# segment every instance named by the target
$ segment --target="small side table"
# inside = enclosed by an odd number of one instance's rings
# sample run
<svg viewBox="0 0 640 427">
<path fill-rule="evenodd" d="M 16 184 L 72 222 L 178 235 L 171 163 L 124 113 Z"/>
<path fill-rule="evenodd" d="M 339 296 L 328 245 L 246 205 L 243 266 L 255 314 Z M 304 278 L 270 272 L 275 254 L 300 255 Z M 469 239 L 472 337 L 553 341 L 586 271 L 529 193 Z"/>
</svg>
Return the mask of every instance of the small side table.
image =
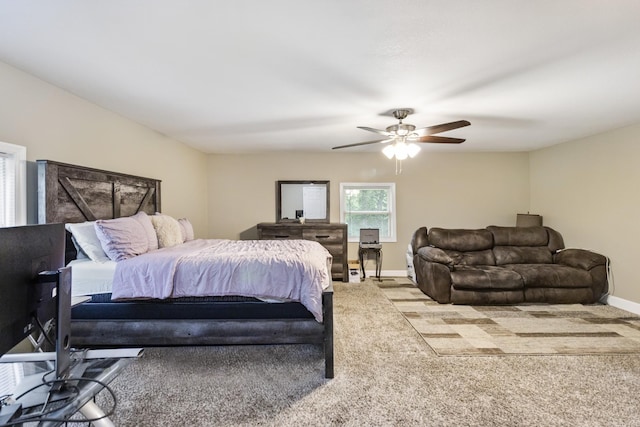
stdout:
<svg viewBox="0 0 640 427">
<path fill-rule="evenodd" d="M 376 268 L 376 279 L 380 280 L 382 260 L 382 248 L 380 247 L 373 248 L 369 247 L 363 247 L 359 246 L 359 260 L 363 279 L 366 278 L 366 275 L 364 267 L 364 263 L 365 255 L 367 259 L 372 259 L 368 257 L 371 255 L 375 256 Z"/>
</svg>

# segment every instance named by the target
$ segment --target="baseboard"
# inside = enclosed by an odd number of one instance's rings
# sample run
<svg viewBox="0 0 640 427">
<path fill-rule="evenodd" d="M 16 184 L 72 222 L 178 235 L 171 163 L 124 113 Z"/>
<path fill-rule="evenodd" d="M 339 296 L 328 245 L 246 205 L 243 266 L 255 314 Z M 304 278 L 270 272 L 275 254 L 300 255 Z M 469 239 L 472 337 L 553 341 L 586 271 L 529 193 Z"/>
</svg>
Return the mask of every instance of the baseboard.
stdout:
<svg viewBox="0 0 640 427">
<path fill-rule="evenodd" d="M 632 313 L 640 315 L 640 304 L 638 303 L 613 296 L 609 296 L 605 299 L 607 304 L 624 310 Z"/>
<path fill-rule="evenodd" d="M 407 271 L 405 270 L 382 270 L 381 273 L 381 277 L 408 277 Z M 365 270 L 367 277 L 371 277 L 375 276 L 375 271 L 373 270 Z"/>
</svg>

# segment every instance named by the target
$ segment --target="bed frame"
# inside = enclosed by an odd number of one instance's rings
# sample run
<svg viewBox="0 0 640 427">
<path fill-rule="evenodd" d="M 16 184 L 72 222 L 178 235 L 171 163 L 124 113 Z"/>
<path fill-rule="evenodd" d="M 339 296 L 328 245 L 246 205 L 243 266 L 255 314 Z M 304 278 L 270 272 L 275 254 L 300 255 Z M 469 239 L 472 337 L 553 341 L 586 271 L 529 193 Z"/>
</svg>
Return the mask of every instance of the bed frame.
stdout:
<svg viewBox="0 0 640 427">
<path fill-rule="evenodd" d="M 98 348 L 107 347 L 266 344 L 322 344 L 324 348 L 325 378 L 334 378 L 333 343 L 333 288 L 322 293 L 323 322 L 319 323 L 303 305 L 296 302 L 273 304 L 253 299 L 234 298 L 215 301 L 196 298 L 162 301 L 113 302 L 96 300 L 72 308 L 72 346 Z M 147 178 L 38 159 L 38 223 L 64 222 L 69 223 L 130 216 L 142 210 L 151 215 L 160 211 L 160 180 Z M 67 262 L 76 257 L 76 250 L 67 232 Z"/>
</svg>

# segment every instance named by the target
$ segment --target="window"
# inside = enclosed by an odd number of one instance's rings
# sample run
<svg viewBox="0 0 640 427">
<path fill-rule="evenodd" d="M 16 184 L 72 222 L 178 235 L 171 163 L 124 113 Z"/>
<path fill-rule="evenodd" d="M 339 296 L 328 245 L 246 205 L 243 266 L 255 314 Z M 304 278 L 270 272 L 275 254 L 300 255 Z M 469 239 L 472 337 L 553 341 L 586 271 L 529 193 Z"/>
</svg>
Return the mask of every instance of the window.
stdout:
<svg viewBox="0 0 640 427">
<path fill-rule="evenodd" d="M 340 208 L 341 222 L 348 224 L 348 241 L 358 243 L 360 228 L 376 228 L 380 230 L 380 242 L 396 242 L 395 183 L 340 183 Z"/>
<path fill-rule="evenodd" d="M 0 142 L 0 227 L 3 227 L 26 224 L 26 147 Z"/>
</svg>

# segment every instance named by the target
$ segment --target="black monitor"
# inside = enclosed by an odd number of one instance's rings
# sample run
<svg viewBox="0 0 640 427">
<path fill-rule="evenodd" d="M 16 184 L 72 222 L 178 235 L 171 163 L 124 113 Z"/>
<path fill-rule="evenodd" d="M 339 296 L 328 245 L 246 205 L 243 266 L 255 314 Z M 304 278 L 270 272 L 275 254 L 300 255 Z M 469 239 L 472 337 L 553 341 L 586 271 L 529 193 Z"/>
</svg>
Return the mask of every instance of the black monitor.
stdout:
<svg viewBox="0 0 640 427">
<path fill-rule="evenodd" d="M 58 290 L 55 281 L 43 279 L 40 273 L 44 271 L 56 271 L 64 267 L 65 239 L 64 224 L 44 224 L 14 227 L 0 228 L 0 355 L 5 354 L 38 328 L 37 322 L 45 323 L 57 316 L 57 301 L 56 294 Z"/>
</svg>

